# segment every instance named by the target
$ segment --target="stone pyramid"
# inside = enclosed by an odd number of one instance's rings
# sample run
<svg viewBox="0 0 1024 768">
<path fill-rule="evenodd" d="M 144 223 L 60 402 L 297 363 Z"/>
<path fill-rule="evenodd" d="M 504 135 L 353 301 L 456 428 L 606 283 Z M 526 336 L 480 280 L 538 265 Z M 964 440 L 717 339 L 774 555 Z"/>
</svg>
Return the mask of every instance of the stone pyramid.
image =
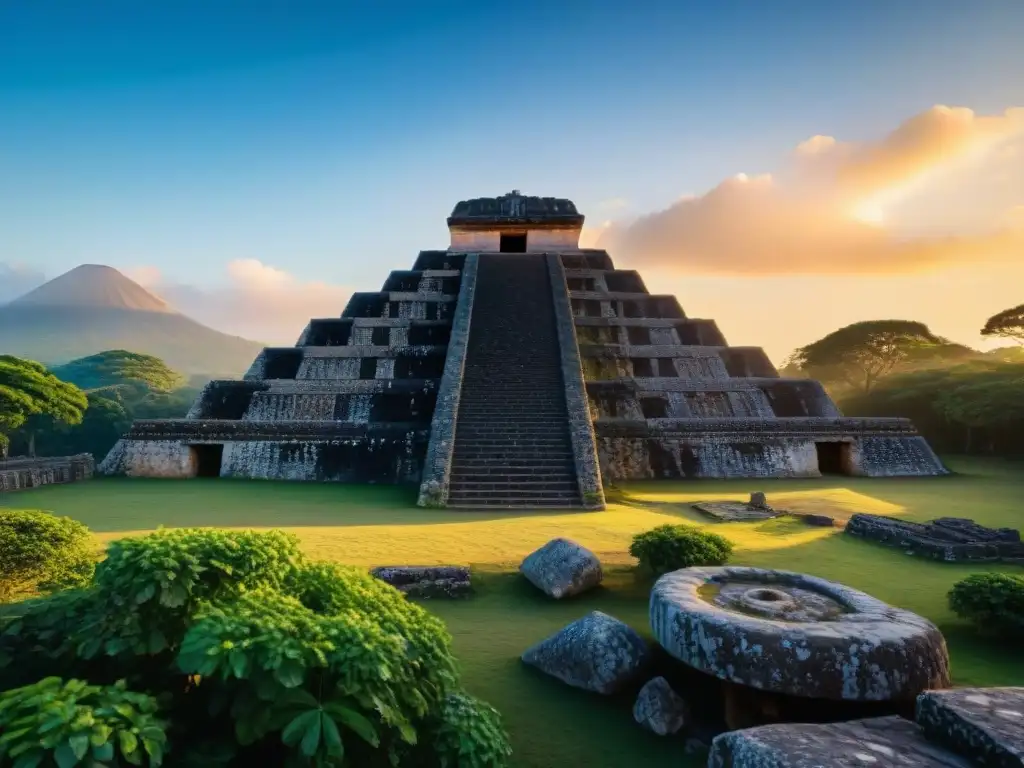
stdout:
<svg viewBox="0 0 1024 768">
<path fill-rule="evenodd" d="M 264 349 L 242 380 L 208 383 L 185 419 L 137 421 L 100 466 L 101 473 L 150 477 L 210 476 L 420 485 L 420 505 L 478 507 L 603 507 L 603 483 L 639 479 L 813 477 L 828 474 L 872 476 L 939 475 L 947 471 L 908 419 L 845 418 L 817 381 L 781 377 L 761 348 L 729 346 L 713 320 L 688 318 L 673 295 L 650 294 L 637 271 L 616 269 L 608 252 L 577 247 L 584 219 L 570 200 L 525 196 L 514 190 L 509 195 L 459 202 L 448 221 L 452 245 L 445 251 L 421 251 L 411 270 L 391 272 L 380 292 L 354 294 L 340 318 L 312 319 L 294 347 Z"/>
</svg>

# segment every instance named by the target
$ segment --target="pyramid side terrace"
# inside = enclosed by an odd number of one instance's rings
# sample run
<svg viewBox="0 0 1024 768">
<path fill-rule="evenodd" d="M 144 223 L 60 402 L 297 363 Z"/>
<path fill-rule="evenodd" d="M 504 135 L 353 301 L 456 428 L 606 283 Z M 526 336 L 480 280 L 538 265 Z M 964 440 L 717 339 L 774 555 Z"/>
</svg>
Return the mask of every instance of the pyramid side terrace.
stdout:
<svg viewBox="0 0 1024 768">
<path fill-rule="evenodd" d="M 184 420 L 136 422 L 101 465 L 102 473 L 168 477 L 211 475 L 319 481 L 421 484 L 421 504 L 446 505 L 458 497 L 481 506 L 529 506 L 515 500 L 517 487 L 539 473 L 550 481 L 522 497 L 540 505 L 601 506 L 603 481 L 648 478 L 715 477 L 812 477 L 827 473 L 879 476 L 942 474 L 946 470 L 907 419 L 845 419 L 818 381 L 781 377 L 760 347 L 731 347 L 713 320 L 688 318 L 674 296 L 650 293 L 637 271 L 616 269 L 607 251 L 578 248 L 584 218 L 570 201 L 513 194 L 460 202 L 448 220 L 451 239 L 448 251 L 421 251 L 411 270 L 392 271 L 380 291 L 355 293 L 339 318 L 311 319 L 294 347 L 271 347 L 261 351 L 242 381 L 216 381 L 207 385 Z M 515 359 L 519 343 L 546 345 L 548 336 L 557 340 L 548 359 L 538 352 L 536 371 L 514 361 L 506 368 L 494 362 L 497 349 Z M 528 317 L 509 303 L 541 300 Z M 554 407 L 543 428 L 529 411 Z"/>
</svg>

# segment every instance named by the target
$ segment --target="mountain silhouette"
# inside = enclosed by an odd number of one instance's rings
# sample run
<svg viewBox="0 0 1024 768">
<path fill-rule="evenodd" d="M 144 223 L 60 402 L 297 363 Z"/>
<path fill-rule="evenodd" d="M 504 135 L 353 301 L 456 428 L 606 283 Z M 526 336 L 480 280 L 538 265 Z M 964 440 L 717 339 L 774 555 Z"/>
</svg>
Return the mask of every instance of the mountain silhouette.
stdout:
<svg viewBox="0 0 1024 768">
<path fill-rule="evenodd" d="M 0 307 L 0 353 L 32 359 L 51 365 L 112 349 L 121 349 L 153 355 L 162 359 L 172 368 L 186 374 L 241 376 L 262 348 L 262 344 L 211 329 L 176 311 L 164 301 L 115 269 L 101 265 L 81 265 Z"/>
</svg>

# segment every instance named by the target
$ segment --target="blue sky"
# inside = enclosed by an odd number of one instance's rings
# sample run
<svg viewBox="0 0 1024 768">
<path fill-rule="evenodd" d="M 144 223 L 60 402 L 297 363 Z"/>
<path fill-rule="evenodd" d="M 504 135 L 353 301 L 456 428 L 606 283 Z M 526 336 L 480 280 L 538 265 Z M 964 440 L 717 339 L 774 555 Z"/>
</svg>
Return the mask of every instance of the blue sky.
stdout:
<svg viewBox="0 0 1024 768">
<path fill-rule="evenodd" d="M 28 264 L 51 277 L 82 262 L 99 262 L 121 268 L 156 267 L 167 280 L 198 285 L 219 280 L 228 261 L 253 258 L 300 278 L 374 290 L 390 268 L 407 268 L 419 249 L 447 245 L 444 218 L 459 199 L 520 189 L 528 193 L 571 197 L 592 222 L 608 217 L 607 200 L 629 201 L 616 215 L 635 215 L 663 208 L 683 194 L 700 194 L 737 172 L 769 172 L 797 142 L 818 133 L 844 137 L 876 137 L 936 103 L 966 106 L 982 114 L 1024 103 L 1024 3 L 915 0 L 805 3 L 794 0 L 706 2 L 346 2 L 42 1 L 0 1 L 0 262 Z"/>
</svg>

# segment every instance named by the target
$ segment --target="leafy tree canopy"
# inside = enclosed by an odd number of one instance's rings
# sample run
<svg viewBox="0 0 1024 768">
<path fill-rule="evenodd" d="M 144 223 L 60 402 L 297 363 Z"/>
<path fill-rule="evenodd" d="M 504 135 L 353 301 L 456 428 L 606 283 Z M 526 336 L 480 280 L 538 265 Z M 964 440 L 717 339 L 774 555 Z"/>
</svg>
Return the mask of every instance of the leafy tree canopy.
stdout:
<svg viewBox="0 0 1024 768">
<path fill-rule="evenodd" d="M 1024 304 L 999 312 L 988 319 L 981 331 L 982 336 L 994 336 L 1012 339 L 1024 343 Z"/>
<path fill-rule="evenodd" d="M 819 340 L 796 350 L 785 363 L 784 370 L 797 370 L 824 381 L 838 383 L 867 392 L 882 378 L 909 364 L 925 365 L 929 362 L 974 356 L 974 351 L 936 335 L 923 323 L 903 320 L 878 320 L 854 323 L 831 333 Z"/>
<path fill-rule="evenodd" d="M 169 392 L 184 385 L 184 378 L 166 365 L 164 361 L 154 356 L 121 350 L 110 350 L 75 360 L 52 369 L 55 375 L 86 390 L 129 384 L 140 384 L 155 392 Z"/>
<path fill-rule="evenodd" d="M 5 453 L 8 433 L 24 424 L 30 416 L 47 415 L 58 421 L 70 424 L 80 424 L 87 405 L 86 395 L 75 385 L 61 380 L 40 363 L 6 355 L 0 355 L 0 454 Z"/>
</svg>

